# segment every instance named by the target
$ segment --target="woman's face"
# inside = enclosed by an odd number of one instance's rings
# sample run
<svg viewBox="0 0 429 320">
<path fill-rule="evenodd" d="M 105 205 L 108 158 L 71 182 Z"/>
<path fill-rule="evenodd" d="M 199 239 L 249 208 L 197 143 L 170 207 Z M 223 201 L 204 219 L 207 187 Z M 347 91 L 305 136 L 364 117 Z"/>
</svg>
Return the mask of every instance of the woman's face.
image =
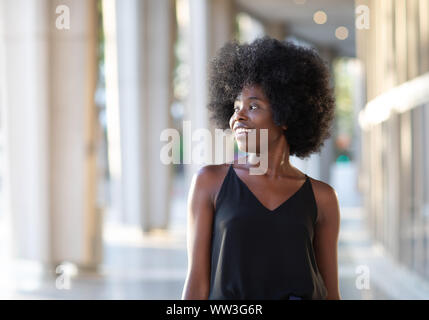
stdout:
<svg viewBox="0 0 429 320">
<path fill-rule="evenodd" d="M 231 130 L 233 130 L 237 143 L 239 149 L 244 152 L 259 153 L 261 152 L 261 138 L 260 129 L 267 129 L 268 137 L 268 145 L 265 149 L 266 151 L 271 144 L 284 136 L 283 129 L 286 129 L 286 126 L 279 127 L 273 122 L 271 106 L 262 89 L 257 85 L 249 85 L 244 88 L 234 102 L 234 113 L 230 119 L 229 123 Z M 247 132 L 240 132 L 239 127 L 248 128 Z"/>
</svg>

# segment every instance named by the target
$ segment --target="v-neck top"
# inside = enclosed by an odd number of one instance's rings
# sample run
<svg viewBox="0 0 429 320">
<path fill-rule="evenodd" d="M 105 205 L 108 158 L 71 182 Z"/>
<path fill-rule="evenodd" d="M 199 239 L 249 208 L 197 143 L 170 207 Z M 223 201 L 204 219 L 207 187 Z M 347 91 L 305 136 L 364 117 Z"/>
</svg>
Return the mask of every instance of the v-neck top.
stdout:
<svg viewBox="0 0 429 320">
<path fill-rule="evenodd" d="M 276 300 L 291 299 L 326 299 L 327 290 L 317 266 L 313 246 L 314 229 L 317 217 L 317 207 L 310 179 L 307 175 L 304 184 L 289 198 L 273 210 L 266 208 L 239 177 L 231 164 L 225 177 L 216 200 L 216 209 L 214 213 L 212 229 L 210 287 L 208 300 L 223 300 L 236 299 L 241 300 L 264 299 Z"/>
</svg>

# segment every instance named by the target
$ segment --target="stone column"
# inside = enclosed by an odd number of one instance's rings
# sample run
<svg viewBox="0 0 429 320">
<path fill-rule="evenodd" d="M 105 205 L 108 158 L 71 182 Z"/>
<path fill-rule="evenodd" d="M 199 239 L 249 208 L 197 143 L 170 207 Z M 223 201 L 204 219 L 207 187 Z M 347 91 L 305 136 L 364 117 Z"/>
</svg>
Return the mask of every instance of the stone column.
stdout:
<svg viewBox="0 0 429 320">
<path fill-rule="evenodd" d="M 101 258 L 100 216 L 95 203 L 95 143 L 94 139 L 95 119 L 94 96 L 96 77 L 96 0 L 49 1 L 37 0 L 29 1 L 19 0 L 15 1 L 1 0 L 0 6 L 6 69 L 2 71 L 5 79 L 6 131 L 6 149 L 9 177 L 6 185 L 9 196 L 8 200 L 12 222 L 14 251 L 17 258 L 32 259 L 51 265 L 66 260 L 83 267 L 96 267 Z M 57 17 L 70 15 L 70 28 L 57 29 Z M 55 12 L 61 4 L 60 12 Z"/>
<path fill-rule="evenodd" d="M 97 0 L 52 0 L 49 4 L 50 33 L 49 86 L 49 130 L 50 162 L 49 166 L 51 190 L 50 199 L 52 246 L 53 261 L 72 260 L 83 266 L 94 267 L 101 262 L 101 212 L 96 206 L 96 153 L 95 128 L 97 124 L 94 97 L 97 79 Z M 66 5 L 70 11 L 70 30 L 55 28 L 59 14 L 55 15 L 56 9 Z"/>
<path fill-rule="evenodd" d="M 5 68 L 1 71 L 4 85 L 5 127 L 5 140 L 6 170 L 9 174 L 4 186 L 9 196 L 7 200 L 12 220 L 12 240 L 14 252 L 17 257 L 39 260 L 45 262 L 50 261 L 51 255 L 50 248 L 49 185 L 48 171 L 49 165 L 47 120 L 49 111 L 48 102 L 48 81 L 47 77 L 49 44 L 48 43 L 48 7 L 46 1 L 15 1 L 1 0 L 0 5 L 0 18 Z"/>
<path fill-rule="evenodd" d="M 144 171 L 145 197 L 143 217 L 143 230 L 147 231 L 154 228 L 168 228 L 171 201 L 172 177 L 172 165 L 164 165 L 160 159 L 160 150 L 166 143 L 160 140 L 161 132 L 167 128 L 173 128 L 170 110 L 173 98 L 173 59 L 175 32 L 175 8 L 173 0 L 148 0 L 143 2 L 144 6 L 144 15 L 139 17 L 145 24 L 143 28 L 144 43 L 140 51 L 145 56 L 143 68 L 144 100 L 143 116 L 145 120 L 142 133 L 144 142 L 140 149 L 144 158 Z"/>
<path fill-rule="evenodd" d="M 143 142 L 141 131 L 143 119 L 141 110 L 143 106 L 140 93 L 143 86 L 141 82 L 142 64 L 139 55 L 140 45 L 143 40 L 141 28 L 142 24 L 139 20 L 139 0 L 103 0 L 103 17 L 105 37 L 106 89 L 106 100 L 108 131 L 108 140 L 111 178 L 110 182 L 111 204 L 111 214 L 109 218 L 110 222 L 134 225 L 141 223 L 144 196 L 142 174 L 144 164 L 141 151 Z"/>
<path fill-rule="evenodd" d="M 202 128 L 210 130 L 212 137 L 211 142 L 211 146 L 206 146 L 212 150 L 212 163 L 223 163 L 229 160 L 227 159 L 216 161 L 215 156 L 223 153 L 220 149 L 221 145 L 215 145 L 215 129 L 213 124 L 209 122 L 209 114 L 207 109 L 208 97 L 208 81 L 209 63 L 219 49 L 228 41 L 233 39 L 234 35 L 234 22 L 236 11 L 233 1 L 223 0 L 193 0 L 189 2 L 190 22 L 189 33 L 190 67 L 191 77 L 189 96 L 187 104 L 187 110 L 184 119 L 191 121 L 191 132 Z M 192 176 L 203 165 L 193 163 L 185 165 L 185 189 L 189 190 Z M 194 142 L 193 146 L 199 143 Z"/>
<path fill-rule="evenodd" d="M 112 195 L 118 199 L 114 210 L 119 210 L 118 222 L 128 224 L 140 224 L 145 232 L 155 228 L 167 228 L 170 206 L 169 202 L 172 166 L 164 165 L 160 159 L 160 150 L 165 143 L 160 140 L 161 133 L 164 129 L 172 127 L 170 119 L 170 108 L 172 100 L 172 78 L 174 35 L 174 2 L 170 0 L 157 1 L 153 0 L 142 1 L 134 0 L 103 0 L 103 8 L 105 15 L 106 45 L 106 70 L 110 70 L 106 76 L 107 104 L 111 111 L 112 127 L 120 127 L 119 131 L 111 133 L 110 141 L 121 156 L 113 154 L 118 164 L 117 175 L 114 183 L 119 186 L 112 191 Z"/>
</svg>

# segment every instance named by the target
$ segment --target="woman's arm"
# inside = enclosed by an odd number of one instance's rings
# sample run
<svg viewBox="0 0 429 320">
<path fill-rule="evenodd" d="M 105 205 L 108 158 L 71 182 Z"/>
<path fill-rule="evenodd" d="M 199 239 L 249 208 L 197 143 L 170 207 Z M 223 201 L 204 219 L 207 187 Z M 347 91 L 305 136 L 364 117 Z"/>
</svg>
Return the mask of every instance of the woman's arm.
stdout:
<svg viewBox="0 0 429 320">
<path fill-rule="evenodd" d="M 214 208 L 212 199 L 213 171 L 208 165 L 202 168 L 193 176 L 188 196 L 187 229 L 188 271 L 182 295 L 182 300 L 188 300 L 207 299 L 209 294 L 210 280 L 210 256 L 211 234 Z"/>
<path fill-rule="evenodd" d="M 339 290 L 338 271 L 338 258 L 337 253 L 340 222 L 340 212 L 338 200 L 336 192 L 331 186 L 322 182 L 318 182 L 317 202 L 318 210 L 318 217 L 315 229 L 315 234 L 313 244 L 318 267 L 328 291 L 328 295 L 326 299 L 331 300 L 337 300 L 341 299 Z"/>
</svg>

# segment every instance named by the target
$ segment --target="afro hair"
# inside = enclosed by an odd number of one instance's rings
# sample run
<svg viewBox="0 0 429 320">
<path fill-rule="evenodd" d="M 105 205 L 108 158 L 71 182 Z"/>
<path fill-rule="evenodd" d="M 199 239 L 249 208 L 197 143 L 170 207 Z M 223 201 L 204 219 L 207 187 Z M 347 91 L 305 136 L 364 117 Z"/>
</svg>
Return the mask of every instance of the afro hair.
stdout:
<svg viewBox="0 0 429 320">
<path fill-rule="evenodd" d="M 290 154 L 302 158 L 308 157 L 311 153 L 319 152 L 325 140 L 331 136 L 330 130 L 335 113 L 335 101 L 330 83 L 330 75 L 328 67 L 314 49 L 300 46 L 288 41 L 281 41 L 265 36 L 255 40 L 251 43 L 240 44 L 235 41 L 228 42 L 219 51 L 217 55 L 212 61 L 210 67 L 209 90 L 209 99 L 208 108 L 211 114 L 210 120 L 215 122 L 217 128 L 225 129 L 229 128 L 229 121 L 234 112 L 233 108 L 235 100 L 245 86 L 250 85 L 259 85 L 268 99 L 273 113 L 273 121 L 277 126 L 286 125 L 288 129 L 284 133 L 290 148 Z"/>
</svg>

